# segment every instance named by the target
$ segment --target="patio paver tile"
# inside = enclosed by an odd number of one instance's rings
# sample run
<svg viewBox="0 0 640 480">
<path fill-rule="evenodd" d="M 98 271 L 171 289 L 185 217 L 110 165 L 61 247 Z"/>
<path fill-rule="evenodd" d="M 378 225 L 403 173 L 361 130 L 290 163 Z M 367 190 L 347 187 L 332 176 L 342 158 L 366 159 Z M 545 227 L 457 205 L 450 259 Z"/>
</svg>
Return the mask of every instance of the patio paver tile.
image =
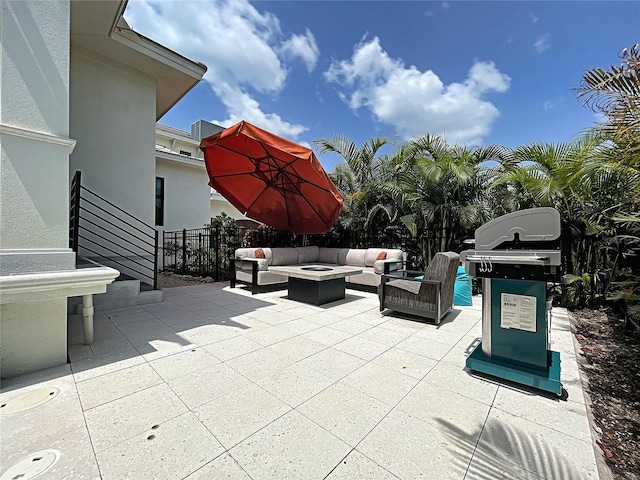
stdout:
<svg viewBox="0 0 640 480">
<path fill-rule="evenodd" d="M 332 346 L 345 340 L 351 337 L 353 335 L 337 330 L 327 327 L 323 326 L 302 334 L 302 337 L 308 338 L 317 342 L 321 343 L 326 346 Z"/>
<path fill-rule="evenodd" d="M 95 357 L 107 355 L 124 355 L 135 356 L 140 354 L 126 336 L 122 335 L 119 337 L 106 339 L 104 340 L 97 340 L 89 346 Z"/>
<path fill-rule="evenodd" d="M 194 409 L 194 413 L 199 419 L 227 450 L 229 449 L 291 410 L 291 407 L 256 384 L 251 383 L 239 389 L 210 401 Z"/>
<path fill-rule="evenodd" d="M 493 404 L 493 408 L 499 409 L 539 424 L 545 426 L 587 442 L 591 442 L 591 432 L 588 419 L 583 404 L 562 401 L 556 398 L 550 398 L 537 392 L 524 389 L 514 389 L 502 386 L 498 391 Z"/>
<path fill-rule="evenodd" d="M 46 474 L 47 479 L 99 479 L 100 475 L 86 425 L 82 425 L 81 427 L 61 433 L 40 428 L 35 431 L 30 431 L 28 435 L 22 435 L 15 438 L 12 434 L 11 441 L 0 441 L 0 455 L 2 459 L 2 468 L 3 474 L 15 463 L 37 452 L 52 449 L 61 453 L 59 459 Z M 7 431 L 2 427 L 3 437 Z"/>
<path fill-rule="evenodd" d="M 497 458 L 493 455 L 487 455 L 483 450 L 476 450 L 468 471 L 464 478 L 466 480 L 510 479 L 527 480 L 544 480 L 543 478 L 536 475 L 532 472 L 528 471 L 513 463 L 501 458 Z"/>
<path fill-rule="evenodd" d="M 167 383 L 171 388 L 188 407 L 192 409 L 222 395 L 245 386 L 250 381 L 235 370 L 224 363 L 220 363 L 174 379 L 168 380 Z"/>
<path fill-rule="evenodd" d="M 179 337 L 191 343 L 202 346 L 233 337 L 239 334 L 238 329 L 231 328 L 218 324 L 207 323 L 187 330 L 183 330 L 179 332 Z"/>
<path fill-rule="evenodd" d="M 358 479 L 395 480 L 399 478 L 394 475 L 360 453 L 354 450 L 345 458 L 327 478 L 327 480 L 351 480 Z"/>
<path fill-rule="evenodd" d="M 399 402 L 396 409 L 444 430 L 454 430 L 463 434 L 465 439 L 474 444 L 476 443 L 490 410 L 490 406 L 455 393 L 432 388 L 434 387 L 420 382 L 408 395 Z"/>
<path fill-rule="evenodd" d="M 321 343 L 302 336 L 297 336 L 282 341 L 268 347 L 267 348 L 275 350 L 279 354 L 287 357 L 293 362 L 297 362 L 327 348 L 327 346 Z"/>
<path fill-rule="evenodd" d="M 457 342 L 455 344 L 451 350 L 442 358 L 442 361 L 464 368 L 466 364 L 466 358 L 470 355 L 481 340 L 481 336 L 469 335 L 465 335 Z"/>
<path fill-rule="evenodd" d="M 273 351 L 272 349 L 262 348 L 262 349 L 254 351 L 232 359 L 225 363 L 246 377 L 254 381 L 274 373 L 281 370 L 292 363 L 290 359 Z"/>
<path fill-rule="evenodd" d="M 343 319 L 330 324 L 329 327 L 352 335 L 357 335 L 368 329 L 372 328 L 372 326 L 359 322 L 353 320 L 349 318 L 347 319 Z"/>
<path fill-rule="evenodd" d="M 203 347 L 206 351 L 222 361 L 226 361 L 263 348 L 265 347 L 245 336 L 237 336 L 209 344 Z"/>
<path fill-rule="evenodd" d="M 585 442 L 567 434 L 497 409 L 492 409 L 481 435 L 476 455 L 485 458 L 497 457 L 518 464 L 523 468 L 543 478 L 552 479 L 570 478 L 597 479 L 598 475 L 591 442 Z"/>
<path fill-rule="evenodd" d="M 151 313 L 143 309 L 139 309 L 130 313 L 123 313 L 115 315 L 113 314 L 107 314 L 107 316 L 112 323 L 118 327 L 122 327 L 129 324 L 136 324 L 139 322 L 150 320 L 149 321 L 157 320 L 157 318 Z"/>
<path fill-rule="evenodd" d="M 68 432 L 86 429 L 76 385 L 68 365 L 46 370 L 42 373 L 41 381 L 37 381 L 37 373 L 33 383 L 21 383 L 22 377 L 18 377 L 6 380 L 2 379 L 2 391 L 0 395 L 0 402 L 4 405 L 12 399 L 21 395 L 40 389 L 56 388 L 60 391 L 50 400 L 34 408 L 20 412 L 8 414 L 0 414 L 0 446 L 3 452 L 13 445 L 22 445 L 24 441 L 33 442 L 39 445 L 47 445 L 42 439 L 62 436 Z M 11 432 L 11 441 L 8 441 L 8 432 Z M 24 451 L 25 455 L 30 452 Z"/>
<path fill-rule="evenodd" d="M 369 363 L 342 379 L 343 383 L 387 404 L 393 406 L 413 388 L 418 383 L 418 379 L 397 372 L 380 365 L 373 363 Z"/>
<path fill-rule="evenodd" d="M 229 452 L 253 480 L 266 480 L 299 479 L 309 480 L 322 479 L 339 464 L 352 448 L 296 411 L 291 411 L 233 448 Z M 286 457 L 279 454 L 273 454 L 281 451 Z"/>
<path fill-rule="evenodd" d="M 215 459 L 185 478 L 185 480 L 209 480 L 217 478 L 228 480 L 252 480 L 248 475 L 228 453 L 224 453 Z"/>
<path fill-rule="evenodd" d="M 366 360 L 371 360 L 390 348 L 389 346 L 378 343 L 359 336 L 354 336 L 335 345 L 332 347 L 334 348 Z"/>
<path fill-rule="evenodd" d="M 372 360 L 372 362 L 386 367 L 397 372 L 419 379 L 422 379 L 437 363 L 437 361 L 427 357 L 394 347 L 388 350 Z"/>
<path fill-rule="evenodd" d="M 187 407 L 171 389 L 168 385 L 163 383 L 147 389 L 85 411 L 85 418 L 94 448 L 96 453 L 106 450 L 136 435 L 141 434 L 154 425 L 162 423 L 187 411 Z"/>
<path fill-rule="evenodd" d="M 311 367 L 304 364 L 296 363 L 286 367 L 280 371 L 271 375 L 257 380 L 256 383 L 292 407 L 296 406 L 311 398 L 334 383 L 334 380 L 318 372 Z"/>
<path fill-rule="evenodd" d="M 136 345 L 136 350 L 144 357 L 145 361 L 150 362 L 154 360 L 189 350 L 198 347 L 198 345 L 191 343 L 177 335 L 174 334 L 164 338 L 153 339 L 139 345 Z"/>
<path fill-rule="evenodd" d="M 164 381 L 148 363 L 142 363 L 123 369 L 119 370 L 103 375 L 91 378 L 84 381 L 80 381 L 76 384 L 83 410 L 87 410 L 159 384 Z"/>
<path fill-rule="evenodd" d="M 410 335 L 406 332 L 399 332 L 388 330 L 377 326 L 364 331 L 358 335 L 363 338 L 391 347 L 395 346 L 404 340 Z"/>
<path fill-rule="evenodd" d="M 346 376 L 359 368 L 366 363 L 366 360 L 333 348 L 327 348 L 299 362 L 300 365 L 305 365 L 310 367 L 316 371 L 336 381 Z"/>
<path fill-rule="evenodd" d="M 145 363 L 145 358 L 141 355 L 129 356 L 128 354 L 116 353 L 112 355 L 107 354 L 99 357 L 93 357 L 76 361 L 72 361 L 71 366 L 73 373 L 76 382 L 81 382 L 92 378 L 128 368 L 140 364 Z"/>
<path fill-rule="evenodd" d="M 374 428 L 390 410 L 390 406 L 341 382 L 338 382 L 296 408 L 300 412 L 345 442 L 354 447 Z"/>
<path fill-rule="evenodd" d="M 369 434 L 357 448 L 357 450 L 398 477 L 403 479 L 426 478 L 459 480 L 463 478 L 472 456 L 474 444 L 456 436 L 454 432 L 445 432 L 419 419 L 395 409 Z"/>
<path fill-rule="evenodd" d="M 158 359 L 150 362 L 150 366 L 166 381 L 174 379 L 203 369 L 208 368 L 220 363 L 220 359 L 216 358 L 203 348 L 194 348 Z"/>
<path fill-rule="evenodd" d="M 400 349 L 405 350 L 437 360 L 441 360 L 452 348 L 452 344 L 442 343 L 423 338 L 413 335 L 395 346 Z"/>
<path fill-rule="evenodd" d="M 134 478 L 173 479 L 182 478 L 198 469 L 224 452 L 224 448 L 190 411 L 179 416 L 158 424 L 156 428 L 149 427 L 131 438 L 96 454 L 103 480 L 114 479 Z M 142 457 L 145 462 L 139 462 Z"/>
<path fill-rule="evenodd" d="M 422 380 L 425 384 L 430 385 L 434 388 L 453 392 L 470 398 L 476 401 L 490 405 L 493 403 L 498 387 L 498 380 L 491 379 L 469 374 L 463 367 L 444 362 L 439 362 Z"/>
<path fill-rule="evenodd" d="M 244 334 L 244 336 L 266 347 L 280 342 L 287 339 L 297 336 L 298 334 L 287 329 L 286 325 L 277 325 Z"/>
</svg>

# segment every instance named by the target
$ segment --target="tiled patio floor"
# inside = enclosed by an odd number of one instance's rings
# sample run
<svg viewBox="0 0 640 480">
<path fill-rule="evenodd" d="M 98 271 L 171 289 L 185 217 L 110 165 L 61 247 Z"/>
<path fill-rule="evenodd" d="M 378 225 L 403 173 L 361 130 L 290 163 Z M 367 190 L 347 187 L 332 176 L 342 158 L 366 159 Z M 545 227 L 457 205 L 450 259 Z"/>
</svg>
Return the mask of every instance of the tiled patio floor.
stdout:
<svg viewBox="0 0 640 480">
<path fill-rule="evenodd" d="M 82 316 L 72 316 L 69 323 L 70 365 L 2 382 L 1 402 L 33 389 L 51 385 L 61 392 L 50 401 L 25 412 L 0 416 L 2 469 L 34 452 L 53 448 L 61 453 L 59 461 L 40 478 L 53 479 L 331 479 L 598 479 L 598 474 L 566 311 L 555 309 L 552 325 L 553 349 L 561 351 L 563 384 L 568 392 L 568 401 L 470 375 L 464 370 L 465 354 L 480 339 L 480 298 L 474 307 L 457 307 L 440 326 L 380 314 L 376 295 L 347 289 L 347 299 L 318 308 L 287 300 L 286 290 L 256 295 L 218 283 L 166 289 L 164 303 L 96 313 L 94 345 L 82 346 Z"/>
</svg>

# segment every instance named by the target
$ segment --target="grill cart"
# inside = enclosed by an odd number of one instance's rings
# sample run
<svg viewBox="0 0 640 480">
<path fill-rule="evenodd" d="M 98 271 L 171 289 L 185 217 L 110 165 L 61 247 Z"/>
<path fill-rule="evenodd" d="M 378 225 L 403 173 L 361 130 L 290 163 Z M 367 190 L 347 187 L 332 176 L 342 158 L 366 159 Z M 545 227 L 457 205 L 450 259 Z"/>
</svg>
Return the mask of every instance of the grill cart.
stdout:
<svg viewBox="0 0 640 480">
<path fill-rule="evenodd" d="M 558 282 L 561 276 L 560 217 L 558 211 L 552 208 L 544 207 L 514 212 L 495 219 L 475 230 L 475 249 L 462 252 L 460 258 L 471 277 L 481 278 L 483 295 L 482 312 L 482 341 L 467 359 L 466 366 L 471 370 L 480 372 L 561 395 L 562 387 L 560 380 L 560 353 L 549 350 L 549 334 L 551 315 L 551 302 L 547 300 L 547 282 Z"/>
</svg>

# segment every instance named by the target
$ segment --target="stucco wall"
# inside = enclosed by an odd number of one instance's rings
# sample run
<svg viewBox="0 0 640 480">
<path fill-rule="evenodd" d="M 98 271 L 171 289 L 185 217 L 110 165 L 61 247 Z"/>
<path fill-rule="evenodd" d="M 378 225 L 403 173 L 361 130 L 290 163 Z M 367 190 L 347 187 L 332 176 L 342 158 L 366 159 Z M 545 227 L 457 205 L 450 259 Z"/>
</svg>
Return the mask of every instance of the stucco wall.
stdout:
<svg viewBox="0 0 640 480">
<path fill-rule="evenodd" d="M 19 0 L 3 0 L 1 20 L 2 54 L 1 83 L 2 88 L 0 121 L 5 124 L 63 137 L 68 135 L 69 122 L 68 105 L 69 77 L 69 47 L 70 7 L 69 0 L 30 2 Z"/>
<path fill-rule="evenodd" d="M 3 128 L 0 138 L 1 148 L 0 171 L 0 222 L 3 228 L 0 242 L 1 254 L 11 249 L 12 258 L 23 257 L 29 268 L 20 268 L 20 259 L 10 264 L 19 270 L 38 271 L 40 266 L 30 255 L 29 250 L 53 250 L 56 254 L 47 256 L 48 260 L 54 259 L 44 270 L 55 269 L 57 261 L 63 267 L 68 267 L 68 257 L 64 250 L 68 245 L 68 215 L 69 181 L 68 168 L 69 146 L 69 27 L 70 5 L 68 0 L 37 2 L 18 1 L 2 1 L 1 32 L 0 122 Z"/>
<path fill-rule="evenodd" d="M 1 139 L 2 143 L 0 178 L 0 222 L 2 229 L 0 249 L 39 249 L 64 248 L 68 247 L 69 216 L 68 165 L 68 148 L 3 134 Z"/>
<path fill-rule="evenodd" d="M 158 229 L 167 231 L 183 229 L 201 228 L 210 221 L 208 177 L 204 165 L 200 167 L 181 164 L 157 158 L 156 176 L 164 178 L 165 198 L 164 227 L 157 227 Z"/>
<path fill-rule="evenodd" d="M 78 141 L 70 160 L 70 171 L 72 176 L 76 170 L 82 170 L 82 184 L 152 226 L 154 222 L 155 163 L 155 107 L 156 91 L 153 79 L 142 73 L 86 51 L 72 45 L 71 60 L 70 133 Z"/>
<path fill-rule="evenodd" d="M 232 205 L 228 201 L 224 200 L 219 200 L 211 199 L 210 202 L 210 216 L 213 217 L 220 215 L 222 213 L 226 213 L 228 216 L 237 220 L 240 219 L 246 219 L 246 217 Z"/>
</svg>

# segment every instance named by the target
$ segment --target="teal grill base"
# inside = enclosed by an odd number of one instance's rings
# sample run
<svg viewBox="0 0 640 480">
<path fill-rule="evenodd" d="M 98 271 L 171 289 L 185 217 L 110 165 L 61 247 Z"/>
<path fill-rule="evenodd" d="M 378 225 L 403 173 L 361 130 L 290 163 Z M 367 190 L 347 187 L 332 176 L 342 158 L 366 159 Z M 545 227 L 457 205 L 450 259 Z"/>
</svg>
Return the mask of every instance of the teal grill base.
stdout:
<svg viewBox="0 0 640 480">
<path fill-rule="evenodd" d="M 489 357 L 482 352 L 482 343 L 480 343 L 466 361 L 466 367 L 473 371 L 479 372 L 556 394 L 562 396 L 562 385 L 560 381 L 560 353 L 558 352 L 547 350 L 549 368 L 543 370 L 527 368 L 523 366 L 499 360 L 495 358 Z"/>
</svg>

